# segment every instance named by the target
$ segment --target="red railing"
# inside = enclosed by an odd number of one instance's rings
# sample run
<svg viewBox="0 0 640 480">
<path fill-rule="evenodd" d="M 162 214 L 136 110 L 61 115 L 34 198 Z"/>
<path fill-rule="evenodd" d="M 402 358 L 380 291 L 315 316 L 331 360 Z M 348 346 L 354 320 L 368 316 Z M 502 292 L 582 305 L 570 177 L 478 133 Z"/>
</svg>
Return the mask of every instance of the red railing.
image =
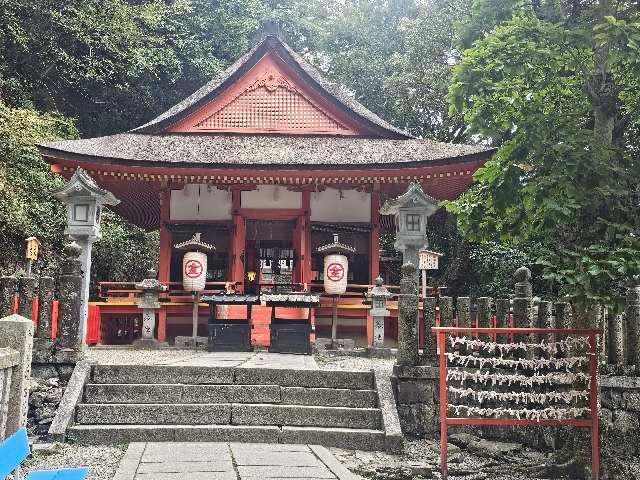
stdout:
<svg viewBox="0 0 640 480">
<path fill-rule="evenodd" d="M 124 301 L 133 301 L 143 292 L 135 287 L 136 282 L 98 282 L 98 298 L 113 302 Z M 169 289 L 165 296 L 171 299 L 178 301 L 191 297 L 191 293 L 184 290 L 181 282 L 168 282 Z M 205 289 L 201 294 L 205 295 L 224 291 L 229 282 L 206 282 Z M 238 284 L 230 284 L 233 286 Z"/>
<path fill-rule="evenodd" d="M 133 301 L 142 292 L 134 287 L 137 282 L 98 282 L 98 298 L 111 302 Z M 183 289 L 181 282 L 168 282 L 169 290 L 166 295 L 170 300 L 179 301 L 191 298 L 191 294 Z M 364 293 L 373 287 L 373 285 L 359 284 L 348 284 L 346 293 L 341 296 L 341 298 L 363 298 Z M 305 288 L 313 293 L 324 294 L 324 287 L 322 283 L 311 283 L 307 284 L 295 283 L 291 285 L 296 291 Z M 206 282 L 205 287 L 204 295 L 223 291 L 229 282 Z M 395 299 L 396 294 L 399 293 L 399 286 L 386 286 L 394 295 L 391 299 Z M 262 283 L 260 287 L 267 287 L 272 286 L 272 283 Z M 234 283 L 233 286 L 239 285 L 239 283 Z"/>
<path fill-rule="evenodd" d="M 589 428 L 591 432 L 592 468 L 592 479 L 598 480 L 599 476 L 600 457 L 599 434 L 598 405 L 597 362 L 597 335 L 603 334 L 601 330 L 591 329 L 558 329 L 536 328 L 484 328 L 440 327 L 436 326 L 431 329 L 436 335 L 439 363 L 439 396 L 440 404 L 441 448 L 440 457 L 442 476 L 443 480 L 447 480 L 447 442 L 449 425 L 506 426 L 560 426 L 565 425 L 583 428 Z M 497 334 L 510 335 L 528 335 L 532 334 L 561 336 L 570 335 L 588 337 L 589 380 L 589 404 L 590 414 L 588 418 L 557 419 L 534 419 L 471 417 L 447 417 L 448 398 L 446 339 L 447 334 L 468 333 L 476 337 L 480 334 L 489 334 L 494 339 Z"/>
</svg>

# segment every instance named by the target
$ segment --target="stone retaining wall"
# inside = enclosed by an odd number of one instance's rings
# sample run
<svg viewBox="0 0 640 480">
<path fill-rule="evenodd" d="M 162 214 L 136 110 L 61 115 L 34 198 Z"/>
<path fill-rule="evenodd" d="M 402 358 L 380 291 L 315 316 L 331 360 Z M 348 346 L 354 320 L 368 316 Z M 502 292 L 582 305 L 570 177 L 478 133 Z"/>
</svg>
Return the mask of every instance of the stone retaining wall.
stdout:
<svg viewBox="0 0 640 480">
<path fill-rule="evenodd" d="M 616 375 L 604 375 L 600 377 L 601 421 L 601 440 L 604 471 L 617 463 L 625 463 L 631 457 L 640 455 L 640 376 Z M 412 437 L 438 438 L 440 433 L 439 410 L 439 391 L 438 368 L 433 366 L 395 366 L 392 379 L 395 391 L 398 412 L 403 433 Z M 581 436 L 587 437 L 587 430 L 565 427 L 450 427 L 448 431 L 471 433 L 482 437 L 497 440 L 517 442 L 538 449 L 560 449 L 566 439 Z"/>
<path fill-rule="evenodd" d="M 630 457 L 640 455 L 640 377 L 618 376 L 601 377 L 600 383 L 601 389 L 601 418 L 603 445 L 606 452 L 619 452 L 620 456 Z"/>
</svg>

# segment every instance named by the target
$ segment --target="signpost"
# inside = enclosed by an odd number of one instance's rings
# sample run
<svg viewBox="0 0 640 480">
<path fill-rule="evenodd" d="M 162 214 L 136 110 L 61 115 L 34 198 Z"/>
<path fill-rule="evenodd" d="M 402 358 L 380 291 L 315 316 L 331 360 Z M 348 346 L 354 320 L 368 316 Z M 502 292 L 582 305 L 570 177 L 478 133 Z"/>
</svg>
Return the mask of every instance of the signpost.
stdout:
<svg viewBox="0 0 640 480">
<path fill-rule="evenodd" d="M 39 251 L 39 247 L 42 243 L 35 237 L 33 236 L 26 239 L 26 251 L 25 256 L 27 260 L 27 269 L 26 276 L 31 278 L 32 266 L 33 262 L 37 260 Z"/>
<path fill-rule="evenodd" d="M 439 258 L 443 256 L 443 254 L 423 248 L 418 253 L 419 262 L 418 260 L 419 270 L 421 271 L 422 293 L 422 299 L 426 298 L 426 294 L 427 287 L 426 283 L 427 277 L 427 270 L 437 270 L 439 266 Z"/>
</svg>

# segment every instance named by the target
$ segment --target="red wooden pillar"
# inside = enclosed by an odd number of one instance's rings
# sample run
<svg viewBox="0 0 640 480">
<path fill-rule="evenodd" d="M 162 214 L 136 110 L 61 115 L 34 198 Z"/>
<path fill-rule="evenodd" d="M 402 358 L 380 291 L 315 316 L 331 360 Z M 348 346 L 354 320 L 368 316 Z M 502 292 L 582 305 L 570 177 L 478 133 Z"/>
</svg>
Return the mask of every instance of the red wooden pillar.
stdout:
<svg viewBox="0 0 640 480">
<path fill-rule="evenodd" d="M 380 187 L 379 183 L 373 183 L 371 195 L 371 230 L 369 240 L 369 282 L 371 285 L 375 284 L 375 280 L 379 275 L 379 251 L 380 229 Z M 373 317 L 367 313 L 367 339 L 369 347 L 373 345 Z"/>
<path fill-rule="evenodd" d="M 311 271 L 310 218 L 310 198 L 311 192 L 307 190 L 302 190 L 302 206 L 303 214 L 298 217 L 296 224 L 296 228 L 294 231 L 294 247 L 298 256 L 299 260 L 296 266 L 295 277 L 295 281 L 303 284 L 311 281 Z"/>
<path fill-rule="evenodd" d="M 239 282 L 238 291 L 244 291 L 244 265 L 243 261 L 246 239 L 246 225 L 245 220 L 239 213 L 241 205 L 241 190 L 234 190 L 232 192 L 232 220 L 233 224 L 232 231 L 232 238 L 230 252 L 230 282 Z"/>
<path fill-rule="evenodd" d="M 172 246 L 172 235 L 170 230 L 168 229 L 167 224 L 170 220 L 170 200 L 171 190 L 165 189 L 160 192 L 160 237 L 159 241 L 160 245 L 158 279 L 161 283 L 166 284 L 170 281 L 170 273 Z M 167 313 L 165 308 L 161 307 L 158 312 L 158 319 L 157 338 L 159 342 L 166 342 L 166 333 Z"/>
<path fill-rule="evenodd" d="M 375 284 L 375 280 L 379 275 L 379 263 L 380 259 L 379 252 L 380 230 L 380 186 L 377 182 L 373 187 L 371 195 L 371 227 L 369 246 L 369 260 L 370 264 L 369 269 L 370 284 Z"/>
</svg>

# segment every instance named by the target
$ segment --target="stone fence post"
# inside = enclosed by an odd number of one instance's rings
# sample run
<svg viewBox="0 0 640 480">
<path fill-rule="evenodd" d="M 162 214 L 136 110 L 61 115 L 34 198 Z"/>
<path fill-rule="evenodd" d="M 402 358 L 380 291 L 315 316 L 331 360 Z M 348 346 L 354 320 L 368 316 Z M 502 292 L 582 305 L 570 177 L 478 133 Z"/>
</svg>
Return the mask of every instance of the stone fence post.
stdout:
<svg viewBox="0 0 640 480">
<path fill-rule="evenodd" d="M 458 297 L 456 300 L 456 307 L 457 313 L 458 323 L 460 327 L 471 327 L 471 301 L 470 297 Z"/>
<path fill-rule="evenodd" d="M 533 316 L 532 287 L 530 281 L 531 277 L 531 273 L 529 269 L 525 267 L 519 267 L 513 275 L 516 281 L 515 288 L 515 297 L 513 300 L 513 315 L 515 328 L 529 328 L 533 327 Z M 515 339 L 517 342 L 522 341 L 531 341 L 531 339 L 521 335 L 516 335 Z"/>
<path fill-rule="evenodd" d="M 423 302 L 424 335 L 424 348 L 423 350 L 425 363 L 429 365 L 436 364 L 437 360 L 437 353 L 436 336 L 430 329 L 435 326 L 437 299 L 436 297 L 426 297 Z"/>
<path fill-rule="evenodd" d="M 477 328 L 489 328 L 492 326 L 491 323 L 492 307 L 493 299 L 490 297 L 479 297 L 477 300 Z M 478 337 L 484 341 L 490 341 L 490 334 L 482 334 Z"/>
<path fill-rule="evenodd" d="M 627 289 L 625 315 L 626 313 L 626 332 L 628 340 L 627 351 L 628 351 L 627 362 L 630 365 L 640 365 L 640 277 L 637 276 L 633 278 L 631 283 Z"/>
<path fill-rule="evenodd" d="M 5 276 L 0 278 L 0 318 L 10 315 L 13 313 L 14 298 L 17 290 L 17 277 L 13 276 Z"/>
<path fill-rule="evenodd" d="M 624 346 L 625 342 L 624 331 L 624 316 L 620 314 L 614 315 L 610 313 L 608 317 L 608 340 L 609 362 L 618 365 L 624 365 L 625 361 L 625 350 Z"/>
<path fill-rule="evenodd" d="M 36 296 L 37 283 L 37 278 L 33 277 L 21 277 L 18 281 L 18 292 L 19 302 L 18 313 L 26 318 L 33 319 L 33 301 Z"/>
<path fill-rule="evenodd" d="M 0 319 L 0 348 L 7 348 L 17 352 L 17 364 L 12 367 L 7 398 L 7 405 L 0 405 L 0 420 L 4 417 L 3 413 L 6 412 L 6 436 L 11 435 L 20 428 L 26 425 L 28 409 L 28 402 L 30 382 L 34 327 L 32 320 L 19 315 L 14 314 Z"/>
<path fill-rule="evenodd" d="M 64 247 L 64 257 L 59 278 L 59 316 L 56 342 L 62 349 L 82 350 L 83 346 L 82 309 L 81 291 L 83 287 L 80 256 L 81 248 L 73 241 Z"/>
<path fill-rule="evenodd" d="M 510 301 L 509 299 L 506 299 L 496 299 L 495 303 L 496 307 L 496 328 L 505 328 L 509 327 L 509 316 L 511 308 Z M 508 334 L 501 334 L 496 336 L 499 343 L 507 343 L 508 339 Z"/>
<path fill-rule="evenodd" d="M 52 328 L 52 318 L 51 320 L 52 307 L 54 296 L 54 278 L 45 276 L 40 278 L 39 283 L 39 303 L 38 312 L 37 337 L 43 340 L 51 340 Z"/>
<path fill-rule="evenodd" d="M 418 317 L 419 313 L 418 304 L 419 301 L 417 283 L 417 269 L 412 263 L 408 262 L 401 266 L 401 275 L 400 290 L 398 306 L 398 322 L 399 326 L 398 343 L 397 364 L 405 366 L 415 366 L 418 362 L 418 349 L 419 345 L 418 324 Z"/>
</svg>

